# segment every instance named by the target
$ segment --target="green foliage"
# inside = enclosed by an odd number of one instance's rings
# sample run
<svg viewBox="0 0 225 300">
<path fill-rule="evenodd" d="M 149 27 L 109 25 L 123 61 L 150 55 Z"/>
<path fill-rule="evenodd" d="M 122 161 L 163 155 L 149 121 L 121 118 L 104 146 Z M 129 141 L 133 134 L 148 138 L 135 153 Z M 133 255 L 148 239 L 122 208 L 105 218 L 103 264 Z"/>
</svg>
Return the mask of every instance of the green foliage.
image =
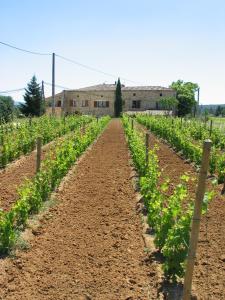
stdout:
<svg viewBox="0 0 225 300">
<path fill-rule="evenodd" d="M 160 108 L 166 110 L 172 110 L 176 109 L 177 105 L 178 107 L 179 101 L 174 97 L 164 97 L 160 99 L 159 104 Z"/>
<path fill-rule="evenodd" d="M 220 151 L 225 149 L 225 139 L 224 134 L 217 129 L 218 128 L 213 128 L 211 135 L 209 137 L 209 130 L 206 126 L 199 122 L 192 120 L 185 121 L 184 119 L 177 118 L 157 117 L 146 115 L 137 115 L 136 120 L 140 123 L 145 126 L 157 135 L 165 140 L 186 158 L 193 162 L 198 166 L 199 166 L 201 162 L 202 150 L 202 145 L 204 140 L 210 138 L 213 143 L 211 154 L 210 165 L 210 173 L 219 175 L 218 176 L 220 184 L 223 180 L 225 172 L 225 153 Z"/>
<path fill-rule="evenodd" d="M 38 85 L 37 80 L 35 76 L 33 76 L 25 91 L 24 99 L 25 103 L 20 104 L 20 109 L 22 113 L 26 116 L 41 116 L 44 112 L 44 103 L 42 97 L 41 88 L 39 84 Z"/>
<path fill-rule="evenodd" d="M 0 94 L 0 119 L 1 123 L 5 122 L 9 122 L 12 119 L 14 110 L 15 109 L 14 104 L 14 103 L 13 99 L 9 96 L 1 96 Z"/>
<path fill-rule="evenodd" d="M 177 108 L 178 110 L 178 116 L 184 116 L 187 114 L 191 113 L 196 104 L 195 97 L 195 93 L 198 89 L 199 88 L 197 84 L 190 82 L 183 82 L 182 80 L 178 80 L 178 81 L 172 83 L 170 87 L 174 89 L 176 92 L 176 97 L 179 103 Z"/>
<path fill-rule="evenodd" d="M 219 105 L 218 105 L 215 112 L 215 116 L 220 116 L 224 117 L 225 115 L 225 108 Z"/>
<path fill-rule="evenodd" d="M 114 109 L 115 117 L 120 117 L 120 116 L 122 112 L 122 108 L 123 104 L 122 97 L 121 88 L 120 77 L 117 82 L 115 94 L 115 95 Z"/>
<path fill-rule="evenodd" d="M 193 201 L 188 193 L 187 184 L 189 180 L 189 176 L 185 174 L 180 178 L 180 182 L 174 189 L 172 193 L 168 194 L 168 190 L 170 183 L 170 179 L 165 179 L 161 185 L 162 180 L 159 168 L 157 154 L 156 155 L 157 147 L 149 151 L 149 164 L 145 166 L 145 151 L 144 136 L 136 130 L 131 128 L 131 123 L 126 115 L 123 115 L 123 121 L 124 129 L 127 136 L 129 146 L 135 166 L 139 172 L 140 178 L 139 182 L 141 194 L 144 198 L 144 202 L 148 212 L 148 220 L 149 224 L 155 233 L 155 244 L 159 249 L 163 255 L 165 260 L 163 266 L 164 273 L 167 278 L 176 281 L 183 277 L 185 269 L 185 260 L 187 256 L 192 216 L 193 214 Z M 206 211 L 209 200 L 213 197 L 213 193 L 207 193 L 204 198 L 203 213 Z"/>
<path fill-rule="evenodd" d="M 19 189 L 19 199 L 11 208 L 10 212 L 4 212 L 0 211 L 0 254 L 7 253 L 13 245 L 15 241 L 15 233 L 18 228 L 24 227 L 30 214 L 37 213 L 41 208 L 43 201 L 47 200 L 50 194 L 59 184 L 61 180 L 66 174 L 69 169 L 86 148 L 91 144 L 105 126 L 109 120 L 109 117 L 103 117 L 98 122 L 93 118 L 91 123 L 87 125 L 84 133 L 78 128 L 70 135 L 66 136 L 65 138 L 58 142 L 56 146 L 50 152 L 46 158 L 42 163 L 41 168 L 34 178 L 25 182 Z M 80 117 L 80 121 L 83 121 L 84 117 Z"/>
<path fill-rule="evenodd" d="M 63 118 L 43 116 L 41 117 L 27 120 L 27 121 L 16 124 L 12 123 L 5 124 L 0 127 L 0 167 L 5 167 L 7 163 L 8 163 L 18 158 L 23 154 L 26 154 L 30 152 L 35 149 L 36 143 L 36 138 L 41 135 L 43 144 L 49 143 L 51 141 L 77 128 L 89 123 L 93 119 L 90 117 L 84 116 L 80 118 L 75 116 L 70 116 Z"/>
</svg>

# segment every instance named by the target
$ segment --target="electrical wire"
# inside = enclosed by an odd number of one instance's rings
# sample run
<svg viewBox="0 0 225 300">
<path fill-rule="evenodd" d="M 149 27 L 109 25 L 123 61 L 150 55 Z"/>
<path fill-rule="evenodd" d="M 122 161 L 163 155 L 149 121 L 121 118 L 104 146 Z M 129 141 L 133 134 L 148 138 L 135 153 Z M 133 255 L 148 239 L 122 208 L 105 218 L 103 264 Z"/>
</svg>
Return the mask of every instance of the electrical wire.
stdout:
<svg viewBox="0 0 225 300">
<path fill-rule="evenodd" d="M 31 54 L 45 56 L 53 55 L 50 53 L 44 53 L 32 51 L 17 47 L 7 43 L 3 42 L 0 41 L 0 45 L 1 44 L 11 48 L 24 52 Z"/>
<path fill-rule="evenodd" d="M 118 78 L 119 77 L 114 74 L 112 74 L 101 70 L 85 64 L 79 62 L 69 58 L 57 54 L 54 55 L 66 61 L 74 64 L 92 71 L 103 74 L 104 75 L 109 76 L 114 78 Z M 20 48 L 10 44 L 3 42 L 0 41 L 0 44 L 11 48 L 17 50 L 27 53 L 35 55 L 48 56 L 52 55 L 52 53 L 44 53 L 35 51 L 31 51 L 26 49 Z M 128 79 L 124 77 L 120 77 L 122 80 L 130 82 L 136 84 L 140 84 L 132 80 Z"/>
<path fill-rule="evenodd" d="M 24 88 L 20 88 L 18 89 L 10 90 L 0 91 L 0 94 L 7 94 L 17 92 L 24 90 L 26 89 Z"/>
<path fill-rule="evenodd" d="M 101 73 L 101 74 L 115 78 L 119 78 L 114 74 L 108 73 L 93 67 L 89 66 L 85 64 L 79 63 L 79 62 L 63 56 L 56 54 L 54 54 L 58 57 L 66 61 L 70 62 L 74 64 L 90 70 L 96 72 Z M 131 82 L 136 84 L 137 82 L 134 81 L 123 77 L 120 77 L 123 80 Z"/>
<path fill-rule="evenodd" d="M 72 90 L 70 88 L 59 85 L 55 84 L 55 87 L 61 88 L 67 90 Z M 44 81 L 44 85 L 45 84 L 49 86 L 52 86 L 52 83 L 51 83 Z"/>
</svg>

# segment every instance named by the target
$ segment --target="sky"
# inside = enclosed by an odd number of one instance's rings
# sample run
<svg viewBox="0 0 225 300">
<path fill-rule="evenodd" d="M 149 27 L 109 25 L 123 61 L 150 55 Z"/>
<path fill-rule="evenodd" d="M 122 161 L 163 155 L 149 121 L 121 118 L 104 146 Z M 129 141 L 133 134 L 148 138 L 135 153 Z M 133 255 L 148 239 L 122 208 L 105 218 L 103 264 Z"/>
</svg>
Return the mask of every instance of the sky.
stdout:
<svg viewBox="0 0 225 300">
<path fill-rule="evenodd" d="M 56 57 L 56 84 L 72 89 L 103 83 L 114 83 L 118 76 L 126 86 L 139 85 L 153 85 L 168 86 L 174 81 L 179 79 L 198 83 L 200 87 L 200 104 L 225 104 L 225 0 L 219 0 L 111 0 L 40 0 L 36 1 L 24 0 L 0 0 L 0 41 L 24 49 L 51 54 L 44 56 L 34 55 L 15 50 L 0 44 L 0 91 L 24 88 L 35 73 L 39 83 L 43 81 L 51 83 L 51 66 L 52 60 L 51 53 L 55 53 L 80 63 L 113 75 L 109 76 L 88 69 Z M 22 99 L 24 91 L 9 94 L 17 101 Z M 45 96 L 51 95 L 51 87 L 45 85 Z M 60 92 L 62 88 L 57 88 L 55 92 Z"/>
</svg>

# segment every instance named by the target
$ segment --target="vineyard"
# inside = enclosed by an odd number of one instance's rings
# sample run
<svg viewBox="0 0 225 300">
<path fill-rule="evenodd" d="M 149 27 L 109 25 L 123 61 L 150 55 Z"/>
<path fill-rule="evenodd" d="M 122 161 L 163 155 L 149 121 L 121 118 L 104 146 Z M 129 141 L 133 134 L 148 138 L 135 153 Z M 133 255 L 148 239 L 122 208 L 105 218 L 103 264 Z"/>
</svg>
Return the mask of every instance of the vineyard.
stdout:
<svg viewBox="0 0 225 300">
<path fill-rule="evenodd" d="M 197 299 L 224 299 L 224 243 L 225 207 L 222 193 L 225 171 L 225 137 L 220 130 L 196 121 L 184 120 L 179 118 L 150 116 L 138 114 L 132 118 L 124 114 L 121 120 L 104 117 L 97 119 L 89 116 L 43 117 L 5 125 L 0 127 L 0 192 L 0 255 L 0 299 L 8 299 L 150 299 L 180 299 L 180 290 L 184 280 L 196 197 L 196 191 L 203 153 L 202 146 L 204 140 L 210 138 L 212 142 L 205 196 L 204 196 L 197 254 L 193 276 L 192 293 Z M 42 142 L 41 168 L 36 170 L 36 142 L 39 137 Z M 149 228 L 147 234 L 155 244 L 149 247 L 143 242 L 144 215 Z M 136 177 L 137 189 L 135 193 L 133 177 Z"/>
<path fill-rule="evenodd" d="M 34 119 L 30 119 L 25 122 L 17 123 L 16 124 L 12 123 L 0 126 L 0 167 L 5 167 L 9 162 L 13 161 L 21 156 L 21 155 L 29 153 L 35 148 L 36 144 L 37 137 L 41 135 L 43 144 L 46 144 L 58 137 L 59 137 L 69 132 L 81 127 L 91 121 L 91 118 L 87 117 L 76 118 L 72 117 L 59 118 L 53 117 L 49 118 L 45 116 Z"/>
</svg>

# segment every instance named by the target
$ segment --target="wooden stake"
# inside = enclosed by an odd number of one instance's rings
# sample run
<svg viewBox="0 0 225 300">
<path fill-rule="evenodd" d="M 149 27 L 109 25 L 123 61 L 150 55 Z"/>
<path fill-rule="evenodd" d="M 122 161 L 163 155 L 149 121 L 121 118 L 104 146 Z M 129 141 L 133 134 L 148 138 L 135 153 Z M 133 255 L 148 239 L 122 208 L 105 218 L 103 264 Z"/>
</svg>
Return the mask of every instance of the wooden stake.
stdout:
<svg viewBox="0 0 225 300">
<path fill-rule="evenodd" d="M 203 151 L 201 167 L 198 180 L 198 184 L 196 193 L 196 197 L 193 217 L 192 222 L 192 226 L 189 246 L 188 253 L 185 276 L 184 281 L 183 300 L 191 300 L 191 293 L 192 279 L 196 254 L 197 247 L 199 234 L 200 223 L 202 210 L 202 204 L 205 192 L 206 181 L 208 169 L 209 167 L 210 153 L 212 142 L 209 140 L 205 140 L 203 146 Z"/>
<path fill-rule="evenodd" d="M 39 137 L 37 139 L 37 152 L 36 167 L 36 173 L 38 173 L 40 169 L 41 163 L 41 151 L 42 143 L 42 139 L 43 138 Z"/>
<path fill-rule="evenodd" d="M 224 177 L 224 182 L 222 192 L 223 195 L 225 192 L 225 174 Z"/>
<path fill-rule="evenodd" d="M 146 153 L 146 168 L 148 166 L 149 160 L 149 133 L 146 133 L 145 139 Z"/>
<path fill-rule="evenodd" d="M 131 127 L 133 131 L 134 128 L 134 121 L 132 117 L 131 122 Z"/>
</svg>

